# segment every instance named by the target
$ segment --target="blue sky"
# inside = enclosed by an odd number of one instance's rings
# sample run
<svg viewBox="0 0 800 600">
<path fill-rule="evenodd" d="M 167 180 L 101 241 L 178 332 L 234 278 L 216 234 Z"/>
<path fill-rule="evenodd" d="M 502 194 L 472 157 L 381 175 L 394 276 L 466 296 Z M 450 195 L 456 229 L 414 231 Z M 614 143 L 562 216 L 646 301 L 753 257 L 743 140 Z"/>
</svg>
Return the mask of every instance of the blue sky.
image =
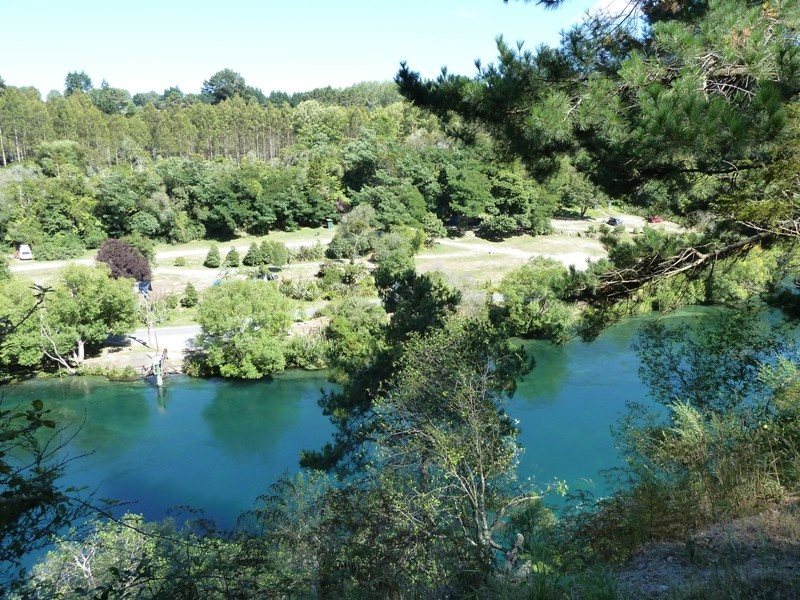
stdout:
<svg viewBox="0 0 800 600">
<path fill-rule="evenodd" d="M 177 86 L 186 93 L 198 93 L 203 81 L 225 67 L 241 73 L 248 84 L 265 92 L 281 90 L 291 93 L 325 86 L 344 87 L 362 81 L 391 80 L 402 60 L 427 77 L 435 77 L 445 64 L 450 72 L 473 75 L 475 58 L 487 63 L 496 58 L 495 36 L 501 34 L 509 41 L 525 40 L 526 47 L 558 43 L 559 32 L 577 21 L 597 0 L 568 0 L 560 9 L 550 10 L 513 0 L 506 4 L 499 0 L 407 0 L 396 2 L 357 0 L 233 0 L 206 2 L 199 0 L 128 0 L 123 2 L 88 0 L 0 0 L 0 18 L 3 24 L 4 57 L 0 63 L 0 76 L 11 86 L 35 86 L 44 96 L 52 89 L 62 91 L 65 75 L 71 71 L 86 71 L 97 88 L 104 78 L 112 85 L 135 93 Z"/>
</svg>

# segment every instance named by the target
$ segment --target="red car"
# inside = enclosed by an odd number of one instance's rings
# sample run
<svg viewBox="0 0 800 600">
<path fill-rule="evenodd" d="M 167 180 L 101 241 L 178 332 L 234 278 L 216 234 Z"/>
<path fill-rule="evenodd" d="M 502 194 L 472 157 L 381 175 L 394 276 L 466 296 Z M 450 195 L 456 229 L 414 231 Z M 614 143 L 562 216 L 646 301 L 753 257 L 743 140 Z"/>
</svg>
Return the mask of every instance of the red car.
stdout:
<svg viewBox="0 0 800 600">
<path fill-rule="evenodd" d="M 663 218 L 659 216 L 651 216 L 646 219 L 650 223 L 659 223 L 663 222 Z"/>
</svg>

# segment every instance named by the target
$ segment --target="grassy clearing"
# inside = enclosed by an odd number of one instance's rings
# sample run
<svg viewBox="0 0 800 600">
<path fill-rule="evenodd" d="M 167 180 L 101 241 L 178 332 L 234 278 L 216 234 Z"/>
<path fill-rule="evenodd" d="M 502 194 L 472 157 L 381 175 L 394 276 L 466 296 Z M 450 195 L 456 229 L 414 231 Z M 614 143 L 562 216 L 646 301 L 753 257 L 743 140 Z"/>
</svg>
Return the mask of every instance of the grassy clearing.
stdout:
<svg viewBox="0 0 800 600">
<path fill-rule="evenodd" d="M 172 327 L 197 325 L 197 307 L 188 308 L 180 307 L 170 311 L 169 318 L 165 321 L 158 323 L 157 327 Z"/>
<path fill-rule="evenodd" d="M 61 267 L 57 268 L 14 272 L 13 277 L 21 280 L 28 281 L 33 284 L 48 287 L 52 287 L 59 279 L 61 272 Z"/>
<path fill-rule="evenodd" d="M 312 245 L 321 239 L 327 239 L 334 236 L 336 229 L 318 228 L 304 228 L 290 232 L 276 231 L 264 236 L 245 236 L 237 237 L 227 240 L 197 240 L 183 244 L 174 244 L 160 243 L 155 246 L 156 253 L 167 252 L 172 256 L 178 255 L 181 251 L 194 252 L 207 249 L 213 244 L 217 244 L 222 254 L 232 246 L 248 246 L 253 243 L 260 243 L 267 240 L 281 242 L 287 244 L 299 244 Z"/>
<path fill-rule="evenodd" d="M 552 235 L 548 236 L 523 236 L 510 237 L 502 243 L 502 247 L 508 247 L 534 254 L 552 254 L 584 252 L 593 256 L 604 256 L 605 252 L 598 239 L 585 236 L 580 237 L 571 235 L 567 236 Z"/>
<path fill-rule="evenodd" d="M 458 250 L 453 248 L 447 257 L 439 258 L 420 258 L 417 262 L 417 267 L 420 272 L 441 271 L 450 283 L 465 293 L 473 293 L 477 291 L 484 291 L 494 283 L 498 282 L 509 272 L 527 263 L 528 258 L 498 254 L 470 254 L 466 253 L 462 256 L 452 256 Z"/>
</svg>

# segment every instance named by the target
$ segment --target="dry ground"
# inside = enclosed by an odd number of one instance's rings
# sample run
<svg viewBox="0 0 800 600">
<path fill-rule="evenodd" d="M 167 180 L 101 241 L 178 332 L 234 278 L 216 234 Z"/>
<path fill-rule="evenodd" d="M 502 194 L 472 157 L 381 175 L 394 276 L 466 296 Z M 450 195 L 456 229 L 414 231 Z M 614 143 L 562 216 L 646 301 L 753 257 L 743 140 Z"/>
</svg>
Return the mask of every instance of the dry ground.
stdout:
<svg viewBox="0 0 800 600">
<path fill-rule="evenodd" d="M 795 498 L 787 501 L 760 514 L 736 519 L 694 534 L 686 541 L 654 544 L 646 548 L 615 575 L 623 597 L 633 599 L 666 598 L 770 598 L 779 599 L 800 598 L 800 500 Z"/>
</svg>

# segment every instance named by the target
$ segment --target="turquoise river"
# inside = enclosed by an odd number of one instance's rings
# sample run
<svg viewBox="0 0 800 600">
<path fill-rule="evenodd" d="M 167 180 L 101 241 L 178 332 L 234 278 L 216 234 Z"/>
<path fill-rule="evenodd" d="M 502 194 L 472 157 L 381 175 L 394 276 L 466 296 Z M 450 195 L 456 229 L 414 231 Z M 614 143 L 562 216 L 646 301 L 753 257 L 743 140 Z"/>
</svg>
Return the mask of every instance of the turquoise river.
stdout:
<svg viewBox="0 0 800 600">
<path fill-rule="evenodd" d="M 150 381 L 112 382 L 96 378 L 43 379 L 5 387 L 5 402 L 16 404 L 38 398 L 44 400 L 59 423 L 66 426 L 68 464 L 65 485 L 81 486 L 100 497 L 129 502 L 119 510 L 143 513 L 149 520 L 165 517 L 172 506 L 192 506 L 227 527 L 283 474 L 297 471 L 300 449 L 321 447 L 333 431 L 317 404 L 322 389 L 330 387 L 321 373 L 292 372 L 269 381 L 245 382 L 194 379 L 183 376 L 167 377 L 162 394 Z M 645 401 L 648 393 L 638 378 L 638 360 L 629 347 L 640 321 L 633 320 L 613 326 L 591 344 L 574 340 L 560 347 L 534 341 L 526 345 L 536 360 L 536 367 L 520 384 L 506 411 L 520 423 L 520 442 L 524 449 L 518 474 L 541 485 L 556 479 L 565 481 L 571 490 L 584 486 L 599 495 L 607 491 L 600 473 L 621 463 L 610 429 L 624 412 L 628 401 Z M 683 313 L 681 319 L 700 319 L 706 312 Z"/>
</svg>

